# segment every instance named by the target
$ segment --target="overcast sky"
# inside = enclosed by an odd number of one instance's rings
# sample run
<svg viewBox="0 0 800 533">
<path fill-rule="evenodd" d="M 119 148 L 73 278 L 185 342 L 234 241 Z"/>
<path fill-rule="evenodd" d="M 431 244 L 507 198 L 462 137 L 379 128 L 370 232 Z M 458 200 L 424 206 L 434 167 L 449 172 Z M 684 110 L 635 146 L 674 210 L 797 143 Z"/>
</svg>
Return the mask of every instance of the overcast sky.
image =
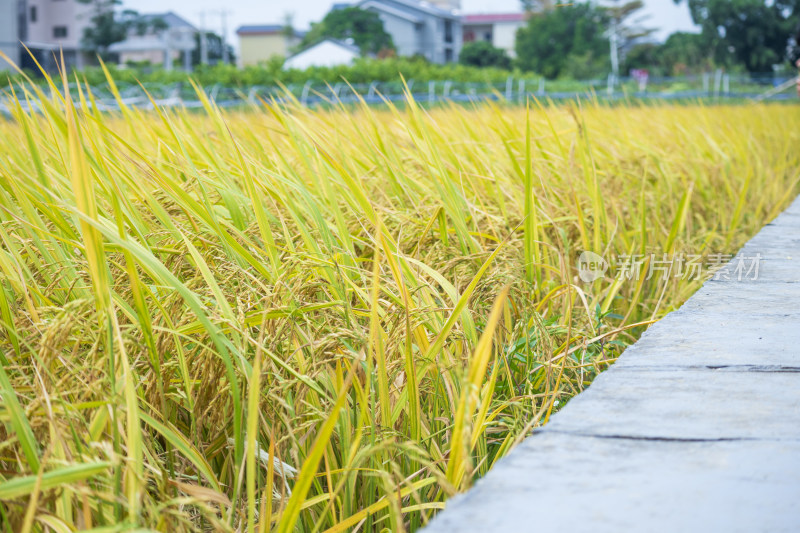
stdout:
<svg viewBox="0 0 800 533">
<path fill-rule="evenodd" d="M 205 20 L 206 27 L 220 33 L 221 23 L 220 10 L 228 10 L 228 37 L 236 45 L 235 30 L 238 26 L 246 24 L 281 24 L 286 13 L 291 13 L 294 17 L 294 24 L 297 29 L 307 29 L 311 21 L 320 21 L 334 1 L 347 1 L 345 0 L 162 0 L 123 0 L 123 7 L 136 10 L 142 13 L 152 13 L 174 11 L 196 25 L 200 25 L 202 11 L 206 11 Z M 685 1 L 677 7 L 672 0 L 644 0 L 645 5 L 646 26 L 660 29 L 655 37 L 662 39 L 674 31 L 690 31 L 694 29 Z M 462 0 L 462 13 L 475 13 L 515 12 L 520 10 L 520 0 Z"/>
</svg>

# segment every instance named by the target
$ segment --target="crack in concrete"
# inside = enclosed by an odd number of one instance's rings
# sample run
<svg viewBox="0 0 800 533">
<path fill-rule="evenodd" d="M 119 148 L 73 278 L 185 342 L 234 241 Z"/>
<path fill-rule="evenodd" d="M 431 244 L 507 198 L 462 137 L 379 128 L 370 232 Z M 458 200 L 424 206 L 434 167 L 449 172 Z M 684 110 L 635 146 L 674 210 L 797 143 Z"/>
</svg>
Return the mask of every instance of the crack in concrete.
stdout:
<svg viewBox="0 0 800 533">
<path fill-rule="evenodd" d="M 736 442 L 800 442 L 800 439 L 770 438 L 736 437 L 717 437 L 713 438 L 695 437 L 678 437 L 616 434 L 601 434 L 556 430 L 552 430 L 545 428 L 540 429 L 542 430 L 534 431 L 532 436 L 541 435 L 548 433 L 558 434 L 589 438 L 621 440 L 662 442 L 695 443 Z"/>
<path fill-rule="evenodd" d="M 740 372 L 777 373 L 800 373 L 800 367 L 796 366 L 774 365 L 752 365 L 730 364 L 722 364 L 720 365 L 661 365 L 657 366 L 637 365 L 633 365 L 617 368 L 621 371 L 650 371 L 654 372 L 665 371 L 717 371 Z"/>
<path fill-rule="evenodd" d="M 781 372 L 796 373 L 800 372 L 800 367 L 793 366 L 773 365 L 705 365 L 705 368 L 712 370 L 725 370 L 751 372 Z"/>
</svg>

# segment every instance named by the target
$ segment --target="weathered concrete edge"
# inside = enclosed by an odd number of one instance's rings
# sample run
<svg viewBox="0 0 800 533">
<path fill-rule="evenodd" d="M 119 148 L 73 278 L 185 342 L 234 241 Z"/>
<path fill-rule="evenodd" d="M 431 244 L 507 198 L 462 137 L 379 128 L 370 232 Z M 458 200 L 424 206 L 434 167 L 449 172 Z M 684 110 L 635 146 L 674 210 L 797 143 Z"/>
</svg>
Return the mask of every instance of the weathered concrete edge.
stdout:
<svg viewBox="0 0 800 533">
<path fill-rule="evenodd" d="M 789 441 L 791 465 L 771 464 L 764 468 L 777 471 L 762 475 L 785 490 L 785 479 L 780 479 L 780 469 L 789 472 L 800 464 L 800 432 L 781 428 L 761 439 L 734 437 L 686 438 L 622 435 L 598 432 L 596 426 L 582 433 L 580 419 L 594 401 L 592 392 L 606 384 L 606 390 L 633 373 L 642 371 L 681 372 L 680 376 L 717 369 L 736 372 L 761 372 L 772 377 L 783 371 L 799 377 L 800 360 L 797 356 L 800 331 L 786 337 L 780 330 L 800 323 L 800 315 L 794 306 L 800 291 L 800 202 L 799 198 L 743 247 L 732 263 L 743 254 L 761 253 L 765 269 L 763 278 L 750 284 L 734 281 L 709 281 L 678 310 L 656 324 L 589 388 L 570 402 L 551 422 L 502 460 L 471 490 L 450 500 L 446 508 L 424 529 L 428 533 L 459 531 L 503 531 L 505 527 L 520 527 L 519 516 L 538 516 L 528 526 L 538 530 L 550 521 L 540 517 L 547 509 L 535 508 L 541 494 L 550 490 L 559 461 L 581 460 L 586 441 L 599 442 L 644 443 L 647 452 L 679 448 L 681 456 L 699 446 L 715 447 L 714 460 L 704 463 L 708 472 L 697 471 L 698 478 L 724 479 L 730 472 L 719 468 L 713 462 L 731 446 L 743 453 L 765 455 L 759 447 L 764 441 L 771 446 Z M 667 484 L 660 493 L 666 502 L 648 513 L 631 513 L 657 520 L 664 519 L 663 526 L 727 527 L 732 531 L 761 524 L 760 530 L 784 530 L 787 507 L 800 508 L 774 496 L 757 502 L 766 513 L 758 522 L 747 522 L 749 505 L 756 505 L 752 498 L 727 510 L 706 522 L 681 523 L 681 508 L 669 509 L 669 498 L 678 488 Z M 723 323 L 722 337 L 702 342 L 674 338 L 675 321 L 707 320 L 709 316 Z M 760 320 L 768 327 L 778 328 L 769 344 L 767 365 L 752 349 L 764 346 L 753 342 L 764 328 L 752 326 Z M 633 525 L 610 514 L 591 524 L 593 530 L 625 530 Z M 569 486 L 576 509 L 592 507 L 584 500 L 599 495 L 595 486 L 581 494 L 581 487 Z M 758 310 L 751 307 L 755 292 L 764 303 Z M 661 530 L 657 523 L 641 524 L 647 530 Z M 623 467 L 619 479 L 628 480 L 630 472 Z M 609 397 L 601 391 L 595 397 L 599 402 Z M 798 484 L 793 484 L 789 493 L 798 495 Z M 749 329 L 753 335 L 730 335 Z M 720 294 L 730 299 L 720 306 Z M 798 398 L 791 398 L 789 406 L 797 406 Z M 571 523 L 562 514 L 559 524 Z M 744 320 L 735 318 L 742 312 L 748 313 Z M 572 445 L 579 449 L 568 452 L 562 451 Z M 664 452 L 666 464 L 670 461 L 670 453 Z M 676 500 L 675 505 L 686 505 L 686 501 Z M 726 331 L 732 342 L 724 343 Z M 683 472 L 690 478 L 696 472 Z M 754 495 L 759 492 L 747 486 Z M 508 514 L 519 514 L 512 520 Z"/>
</svg>

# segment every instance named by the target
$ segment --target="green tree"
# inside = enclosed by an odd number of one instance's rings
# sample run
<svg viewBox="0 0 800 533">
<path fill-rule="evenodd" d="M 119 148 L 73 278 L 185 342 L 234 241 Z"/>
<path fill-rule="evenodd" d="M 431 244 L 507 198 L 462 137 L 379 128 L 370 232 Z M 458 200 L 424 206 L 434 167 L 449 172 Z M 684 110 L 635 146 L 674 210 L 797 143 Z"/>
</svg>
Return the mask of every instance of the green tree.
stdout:
<svg viewBox="0 0 800 533">
<path fill-rule="evenodd" d="M 642 43 L 631 48 L 626 58 L 624 71 L 628 73 L 631 69 L 640 68 L 650 69 L 661 75 L 679 75 L 707 71 L 714 67 L 712 47 L 705 35 L 700 34 L 681 32 L 675 32 L 669 36 L 665 43 L 661 44 L 651 43 Z"/>
<path fill-rule="evenodd" d="M 215 33 L 211 32 L 206 32 L 206 41 L 207 53 L 209 64 L 213 65 L 222 61 L 223 57 L 223 46 L 221 37 Z M 200 38 L 201 34 L 199 32 L 195 34 L 195 47 L 191 52 L 191 64 L 194 66 L 201 64 L 201 51 Z M 226 45 L 228 50 L 228 56 L 229 62 L 235 64 L 236 60 L 233 47 L 230 45 Z"/>
<path fill-rule="evenodd" d="M 294 27 L 294 14 L 288 12 L 283 15 L 283 21 L 282 32 L 285 38 L 289 39 L 293 39 L 296 34 L 296 31 Z"/>
<path fill-rule="evenodd" d="M 713 58 L 710 52 L 712 47 L 705 35 L 685 32 L 677 32 L 670 35 L 660 50 L 662 63 L 669 74 L 678 75 L 691 72 L 709 71 L 713 66 L 712 62 Z"/>
<path fill-rule="evenodd" d="M 622 71 L 627 72 L 633 69 L 661 67 L 660 54 L 661 45 L 654 43 L 648 42 L 633 46 L 628 53 Z"/>
<path fill-rule="evenodd" d="M 627 51 L 638 41 L 652 34 L 656 30 L 642 27 L 634 17 L 644 6 L 643 0 L 629 0 L 621 3 L 617 0 L 604 0 L 601 6 L 605 11 L 609 20 L 609 41 L 610 51 L 614 57 L 612 61 L 612 70 L 615 66 L 613 61 L 624 62 Z"/>
<path fill-rule="evenodd" d="M 318 23 L 312 23 L 310 31 L 306 34 L 300 46 L 304 47 L 312 45 L 326 38 L 345 39 L 351 38 L 356 46 L 360 49 L 362 54 L 376 54 L 385 49 L 394 49 L 394 45 L 390 34 L 385 31 L 382 21 L 377 13 L 360 9 L 355 7 L 350 7 L 331 11 Z"/>
<path fill-rule="evenodd" d="M 98 55 L 104 59 L 108 59 L 108 49 L 112 44 L 122 41 L 126 38 L 129 27 L 136 15 L 135 11 L 124 11 L 120 17 L 115 13 L 114 8 L 119 4 L 121 0 L 78 0 L 84 4 L 90 4 L 92 8 L 91 24 L 86 27 L 82 36 L 82 43 L 84 47 Z"/>
<path fill-rule="evenodd" d="M 520 0 L 521 6 L 524 12 L 528 13 L 536 11 L 545 11 L 553 8 L 554 0 Z"/>
<path fill-rule="evenodd" d="M 634 18 L 644 7 L 644 2 L 641 0 L 630 0 L 620 3 L 616 0 L 605 0 L 601 7 L 606 13 L 610 21 L 615 21 L 617 28 L 617 32 L 620 48 L 626 48 L 636 41 L 644 37 L 651 35 L 655 30 L 651 28 L 645 28 L 639 24 L 639 20 Z"/>
<path fill-rule="evenodd" d="M 115 43 L 125 40 L 132 29 L 142 35 L 151 28 L 162 29 L 166 27 L 166 23 L 160 17 L 148 21 L 144 19 L 134 10 L 124 10 L 119 13 L 115 13 L 115 7 L 121 4 L 121 0 L 77 0 L 81 3 L 92 5 L 91 24 L 85 28 L 82 38 L 82 44 L 87 49 L 105 60 L 109 59 L 109 47 Z"/>
<path fill-rule="evenodd" d="M 550 79 L 560 77 L 570 61 L 580 61 L 584 67 L 587 61 L 591 68 L 581 70 L 589 71 L 594 75 L 608 70 L 608 57 L 609 45 L 605 35 L 608 19 L 606 11 L 590 3 L 561 4 L 554 8 L 531 14 L 526 25 L 518 30 L 516 41 L 517 62 L 520 68 L 541 74 Z"/>
<path fill-rule="evenodd" d="M 723 65 L 733 63 L 742 64 L 751 73 L 772 71 L 772 64 L 782 63 L 787 44 L 800 17 L 800 0 L 686 0 L 693 20 L 697 24 L 701 26 L 703 34 L 711 47 L 716 62 Z M 677 3 L 681 3 L 685 0 L 673 0 Z"/>
<path fill-rule="evenodd" d="M 511 60 L 505 50 L 495 47 L 490 43 L 486 41 L 476 41 L 465 43 L 462 48 L 459 57 L 459 62 L 464 65 L 480 67 L 495 67 L 505 69 L 511 68 Z"/>
</svg>

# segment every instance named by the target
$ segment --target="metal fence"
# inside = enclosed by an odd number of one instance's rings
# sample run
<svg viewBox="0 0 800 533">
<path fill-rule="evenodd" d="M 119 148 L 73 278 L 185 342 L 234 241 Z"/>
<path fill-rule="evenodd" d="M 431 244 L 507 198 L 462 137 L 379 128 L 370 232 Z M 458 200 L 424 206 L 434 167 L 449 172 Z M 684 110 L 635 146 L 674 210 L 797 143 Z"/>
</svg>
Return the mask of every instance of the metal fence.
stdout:
<svg viewBox="0 0 800 533">
<path fill-rule="evenodd" d="M 279 86 L 228 87 L 218 84 L 205 88 L 205 95 L 219 107 L 234 107 L 260 104 L 261 101 L 282 103 L 295 100 L 305 106 L 324 106 L 340 104 L 402 102 L 410 92 L 416 102 L 424 104 L 494 100 L 512 102 L 523 102 L 532 97 L 547 101 L 586 98 L 608 101 L 631 100 L 700 100 L 704 101 L 743 100 L 765 97 L 769 100 L 786 100 L 796 98 L 794 91 L 775 91 L 771 89 L 786 83 L 790 76 L 755 77 L 751 76 L 733 76 L 719 72 L 693 76 L 643 79 L 609 77 L 605 79 L 578 81 L 557 80 L 549 81 L 542 78 L 517 78 L 510 76 L 502 83 L 408 80 L 405 85 L 401 82 L 374 82 L 367 84 L 328 83 L 317 81 Z M 146 109 L 154 106 L 196 108 L 202 106 L 202 101 L 190 83 L 159 84 L 117 84 L 123 102 L 126 106 Z M 90 88 L 97 106 L 103 110 L 117 110 L 119 105 L 107 83 Z M 11 114 L 11 101 L 10 90 L 0 91 L 0 113 Z M 37 108 L 39 103 L 22 101 L 22 108 Z"/>
</svg>

